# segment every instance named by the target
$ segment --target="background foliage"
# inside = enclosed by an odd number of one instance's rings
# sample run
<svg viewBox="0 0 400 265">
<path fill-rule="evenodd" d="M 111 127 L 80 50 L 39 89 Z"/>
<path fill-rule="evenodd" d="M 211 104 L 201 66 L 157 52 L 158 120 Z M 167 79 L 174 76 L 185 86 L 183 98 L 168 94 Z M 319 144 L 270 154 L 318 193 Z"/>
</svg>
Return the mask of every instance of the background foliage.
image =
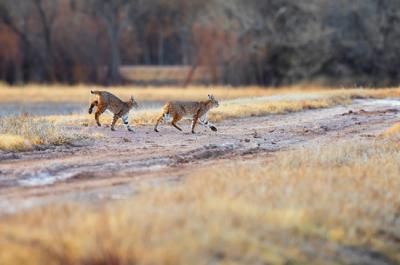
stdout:
<svg viewBox="0 0 400 265">
<path fill-rule="evenodd" d="M 188 65 L 190 70 L 185 82 L 190 82 L 192 72 L 201 67 L 208 70 L 212 82 L 235 85 L 254 84 L 276 86 L 290 84 L 302 81 L 309 81 L 340 85 L 385 86 L 398 84 L 399 78 L 400 2 L 396 0 L 309 0 L 305 1 L 271 0 L 104 0 L 0 0 L 0 79 L 10 83 L 45 82 L 84 83 L 123 83 L 120 73 L 120 65 Z"/>
</svg>

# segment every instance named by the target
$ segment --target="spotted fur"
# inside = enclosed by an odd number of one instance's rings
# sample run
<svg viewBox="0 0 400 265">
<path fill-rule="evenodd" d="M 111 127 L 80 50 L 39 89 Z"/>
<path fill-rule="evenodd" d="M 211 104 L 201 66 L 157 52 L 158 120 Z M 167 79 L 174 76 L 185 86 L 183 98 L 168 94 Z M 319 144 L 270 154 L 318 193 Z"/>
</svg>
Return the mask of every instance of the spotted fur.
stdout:
<svg viewBox="0 0 400 265">
<path fill-rule="evenodd" d="M 97 108 L 95 114 L 95 119 L 98 126 L 102 126 L 99 120 L 100 115 L 106 110 L 108 110 L 113 113 L 113 119 L 111 125 L 111 130 L 114 131 L 115 129 L 115 125 L 118 119 L 121 118 L 128 131 L 133 131 L 128 122 L 129 116 L 129 112 L 133 107 L 137 108 L 138 105 L 134 98 L 131 96 L 130 100 L 125 102 L 120 99 L 114 95 L 108 92 L 104 91 L 91 91 L 92 94 L 96 95 L 97 98 L 92 102 L 88 111 L 90 115 L 93 111 L 93 109 L 96 105 Z"/>
<path fill-rule="evenodd" d="M 159 123 L 163 120 L 169 122 L 172 117 L 171 125 L 177 129 L 181 131 L 183 130 L 177 126 L 177 122 L 181 120 L 184 116 L 190 116 L 192 119 L 192 124 L 191 129 L 192 133 L 195 133 L 194 130 L 197 123 L 198 122 L 214 131 L 217 131 L 217 129 L 212 123 L 208 121 L 207 114 L 210 109 L 218 107 L 219 103 L 212 95 L 208 95 L 208 100 L 204 101 L 195 102 L 187 101 L 183 101 L 167 102 L 164 106 L 162 112 L 158 118 L 154 128 L 155 131 L 158 132 L 157 128 Z"/>
</svg>

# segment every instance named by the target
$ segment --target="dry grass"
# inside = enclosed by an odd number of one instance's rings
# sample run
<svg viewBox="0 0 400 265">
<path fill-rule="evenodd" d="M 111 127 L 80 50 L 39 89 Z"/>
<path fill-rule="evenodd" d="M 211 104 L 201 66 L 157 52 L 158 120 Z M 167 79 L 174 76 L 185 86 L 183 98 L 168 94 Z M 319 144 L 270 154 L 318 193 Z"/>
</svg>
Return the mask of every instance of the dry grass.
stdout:
<svg viewBox="0 0 400 265">
<path fill-rule="evenodd" d="M 43 147 L 53 145 L 59 145 L 70 144 L 74 141 L 86 137 L 83 135 L 73 134 L 65 132 L 62 127 L 56 125 L 52 122 L 42 119 L 40 119 L 25 115 L 26 116 L 8 117 L 0 118 L 0 150 L 9 151 L 20 151 L 31 150 L 39 146 Z"/>
<path fill-rule="evenodd" d="M 385 137 L 396 137 L 400 136 L 400 123 L 397 123 L 395 124 L 384 132 L 383 135 Z"/>
<path fill-rule="evenodd" d="M 211 111 L 209 117 L 213 120 L 221 120 L 231 118 L 237 118 L 255 116 L 261 116 L 271 114 L 278 114 L 295 112 L 312 109 L 326 108 L 342 104 L 347 104 L 351 102 L 351 95 L 342 96 L 332 95 L 321 95 L 317 97 L 312 97 L 308 99 L 303 97 L 297 99 L 295 98 L 291 100 L 271 100 L 267 98 L 262 99 L 246 100 L 242 101 L 238 100 L 221 104 L 221 107 Z"/>
<path fill-rule="evenodd" d="M 366 264 L 377 264 L 381 261 L 393 264 L 400 263 L 400 196 L 400 143 L 386 138 L 371 142 L 334 143 L 330 146 L 281 153 L 268 160 L 260 160 L 249 163 L 234 162 L 214 166 L 194 173 L 176 186 L 143 187 L 138 195 L 126 201 L 114 202 L 96 208 L 77 204 L 50 206 L 33 210 L 3 219 L 0 225 L 0 264 L 134 264 Z"/>
<path fill-rule="evenodd" d="M 71 102 L 86 103 L 93 99 L 93 95 L 89 94 L 91 89 L 107 90 L 115 94 L 124 99 L 128 99 L 132 94 L 139 102 L 150 101 L 181 100 L 193 100 L 206 99 L 208 94 L 213 93 L 218 99 L 228 99 L 253 96 L 264 96 L 293 91 L 292 89 L 283 90 L 269 90 L 258 87 L 247 87 L 234 89 L 220 86 L 212 87 L 197 86 L 184 89 L 177 87 L 132 87 L 128 86 L 124 87 L 109 87 L 83 86 L 72 86 L 56 85 L 50 86 L 34 85 L 30 85 L 19 87 L 9 87 L 5 85 L 0 85 L 0 102 L 9 102 L 13 103 L 26 102 Z"/>
<path fill-rule="evenodd" d="M 191 67 L 189 66 L 123 66 L 120 70 L 122 75 L 124 79 L 135 82 L 136 83 L 140 82 L 147 83 L 158 83 L 162 84 L 169 83 L 174 83 L 183 84 Z M 198 67 L 193 76 L 192 77 L 192 81 L 195 83 L 211 79 L 210 74 L 202 67 Z"/>
<path fill-rule="evenodd" d="M 32 149 L 32 143 L 24 138 L 24 137 L 18 135 L 4 134 L 0 134 L 0 150 L 9 151 L 21 151 L 28 150 Z"/>
<path fill-rule="evenodd" d="M 324 94 L 347 95 L 351 94 L 355 97 L 377 97 L 381 98 L 388 97 L 400 97 L 400 88 L 386 89 L 331 89 L 323 87 L 309 86 L 296 86 L 277 89 L 271 89 L 260 87 L 241 87 L 235 88 L 224 86 L 214 86 L 210 87 L 200 86 L 193 86 L 185 89 L 177 87 L 134 87 L 130 86 L 118 87 L 101 87 L 81 85 L 74 86 L 56 85 L 42 86 L 44 85 L 33 85 L 17 86 L 11 87 L 0 83 L 0 102 L 4 103 L 9 102 L 15 103 L 24 102 L 70 102 L 87 103 L 94 97 L 89 93 L 91 89 L 107 90 L 123 98 L 129 98 L 132 94 L 139 102 L 150 101 L 187 100 L 199 100 L 206 99 L 207 94 L 213 93 L 216 98 L 221 100 L 232 99 L 247 97 L 255 97 L 276 95 L 320 93 Z"/>
</svg>

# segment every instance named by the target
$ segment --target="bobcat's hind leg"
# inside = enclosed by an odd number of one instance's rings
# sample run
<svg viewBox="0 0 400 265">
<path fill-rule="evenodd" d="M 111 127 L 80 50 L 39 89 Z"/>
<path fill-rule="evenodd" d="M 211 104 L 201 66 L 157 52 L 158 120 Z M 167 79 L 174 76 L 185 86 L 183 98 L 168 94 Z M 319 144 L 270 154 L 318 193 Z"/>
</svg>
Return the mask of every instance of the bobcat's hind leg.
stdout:
<svg viewBox="0 0 400 265">
<path fill-rule="evenodd" d="M 98 126 L 101 127 L 101 124 L 99 120 L 100 115 L 106 110 L 106 107 L 104 106 L 97 106 L 97 109 L 95 113 L 95 119 Z"/>
<path fill-rule="evenodd" d="M 91 114 L 92 114 L 93 110 L 94 107 L 97 106 L 98 106 L 98 101 L 96 100 L 94 100 L 91 104 L 88 110 L 88 113 Z"/>
<path fill-rule="evenodd" d="M 155 132 L 159 132 L 157 128 L 159 123 L 164 119 L 164 115 L 166 114 L 162 113 L 157 119 L 154 129 Z"/>
<path fill-rule="evenodd" d="M 175 124 L 183 118 L 177 115 L 176 114 L 173 118 L 172 123 L 171 121 L 172 126 L 173 126 L 180 131 L 182 131 L 182 129 Z"/>
</svg>

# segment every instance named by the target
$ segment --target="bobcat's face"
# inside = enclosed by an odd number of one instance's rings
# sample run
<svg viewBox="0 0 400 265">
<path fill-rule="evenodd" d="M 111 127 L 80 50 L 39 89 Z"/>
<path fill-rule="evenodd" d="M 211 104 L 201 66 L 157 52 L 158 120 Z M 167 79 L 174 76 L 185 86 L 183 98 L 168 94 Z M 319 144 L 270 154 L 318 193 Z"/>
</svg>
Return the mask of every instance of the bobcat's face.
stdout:
<svg viewBox="0 0 400 265">
<path fill-rule="evenodd" d="M 138 108 L 138 104 L 136 100 L 135 100 L 133 96 L 132 95 L 130 100 L 131 102 L 131 106 L 135 108 Z"/>
<path fill-rule="evenodd" d="M 217 108 L 219 106 L 219 102 L 215 99 L 213 95 L 208 95 L 208 97 L 212 104 L 212 107 Z"/>
</svg>

